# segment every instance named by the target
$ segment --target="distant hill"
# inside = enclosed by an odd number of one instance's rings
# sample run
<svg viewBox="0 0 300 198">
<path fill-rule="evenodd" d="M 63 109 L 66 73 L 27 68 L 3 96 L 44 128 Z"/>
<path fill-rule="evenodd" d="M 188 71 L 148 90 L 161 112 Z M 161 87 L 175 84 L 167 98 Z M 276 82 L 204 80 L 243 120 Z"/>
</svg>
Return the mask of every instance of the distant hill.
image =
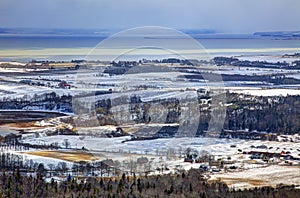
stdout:
<svg viewBox="0 0 300 198">
<path fill-rule="evenodd" d="M 255 36 L 270 37 L 287 38 L 300 38 L 300 31 L 277 31 L 273 32 L 258 32 L 254 33 Z"/>
<path fill-rule="evenodd" d="M 27 36 L 34 35 L 38 35 L 42 36 L 43 35 L 48 36 L 46 35 L 61 36 L 106 36 L 111 35 L 111 34 L 116 32 L 116 30 L 98 29 L 57 29 L 39 28 L 0 28 L 0 35 L 20 35 L 24 36 L 29 35 Z"/>
<path fill-rule="evenodd" d="M 1 28 L 0 26 L 0 35 L 13 35 L 32 36 L 30 35 L 37 36 L 108 36 L 118 32 L 122 30 L 115 29 L 66 29 L 60 28 L 62 29 L 54 28 L 55 29 L 49 28 Z M 187 34 L 192 35 L 215 35 L 217 32 L 213 30 L 203 29 L 183 29 L 179 31 L 181 31 Z"/>
</svg>

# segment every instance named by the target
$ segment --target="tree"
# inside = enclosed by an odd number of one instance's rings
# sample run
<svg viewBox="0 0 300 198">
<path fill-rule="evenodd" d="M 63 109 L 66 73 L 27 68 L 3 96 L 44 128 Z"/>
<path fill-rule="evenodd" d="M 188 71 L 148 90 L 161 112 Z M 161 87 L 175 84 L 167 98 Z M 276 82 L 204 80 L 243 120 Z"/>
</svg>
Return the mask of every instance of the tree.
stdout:
<svg viewBox="0 0 300 198">
<path fill-rule="evenodd" d="M 71 144 L 68 139 L 64 139 L 63 145 L 64 145 L 66 149 L 71 148 Z"/>
<path fill-rule="evenodd" d="M 44 167 L 44 164 L 42 163 L 40 163 L 37 168 L 37 173 L 41 175 L 42 176 L 46 175 L 45 174 L 45 170 L 46 171 Z"/>
<path fill-rule="evenodd" d="M 67 163 L 65 162 L 59 162 L 57 165 L 56 170 L 63 172 L 66 172 L 68 170 Z"/>
<path fill-rule="evenodd" d="M 48 164 L 48 166 L 50 170 L 50 176 L 51 178 L 51 174 L 53 170 L 55 165 L 53 164 Z"/>
<path fill-rule="evenodd" d="M 187 158 L 189 158 L 191 153 L 191 148 L 189 147 L 185 150 L 185 154 Z"/>
<path fill-rule="evenodd" d="M 189 189 L 190 193 L 194 192 L 193 191 L 193 188 L 191 183 L 190 182 Z"/>
</svg>

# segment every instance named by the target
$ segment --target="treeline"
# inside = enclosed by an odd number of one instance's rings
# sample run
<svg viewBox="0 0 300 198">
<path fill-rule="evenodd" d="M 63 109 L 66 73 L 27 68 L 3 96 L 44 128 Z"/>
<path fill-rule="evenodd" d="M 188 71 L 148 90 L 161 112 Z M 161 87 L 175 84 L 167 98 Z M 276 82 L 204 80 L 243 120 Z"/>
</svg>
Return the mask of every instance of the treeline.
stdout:
<svg viewBox="0 0 300 198">
<path fill-rule="evenodd" d="M 300 96 L 274 96 L 270 97 L 250 96 L 232 93 L 227 92 L 227 99 L 226 103 L 230 104 L 226 110 L 226 116 L 223 129 L 235 131 L 241 130 L 248 131 L 268 132 L 284 134 L 295 134 L 300 132 Z M 113 105 L 110 99 L 103 100 L 96 102 L 96 112 L 95 119 L 84 120 L 82 124 L 119 124 L 131 122 L 140 123 L 179 123 L 184 103 L 175 98 L 145 102 L 143 102 L 139 96 L 133 95 L 129 99 L 123 98 L 113 102 L 121 106 L 115 114 L 111 109 Z M 184 107 L 190 110 L 186 112 L 191 112 L 189 119 L 180 124 L 188 126 L 192 122 L 198 123 L 197 135 L 204 135 L 208 129 L 211 118 L 211 114 L 212 108 L 216 111 L 218 107 L 212 107 L 208 104 L 201 104 L 201 98 L 199 98 L 198 105 Z M 176 126 L 165 126 L 154 135 L 154 137 L 171 137 L 175 135 L 178 129 Z M 197 107 L 201 111 L 199 118 L 196 121 L 192 114 Z M 125 108 L 120 104 L 129 104 L 129 108 Z M 80 123 L 79 119 L 76 123 Z M 115 109 L 119 108 L 116 105 Z"/>
<path fill-rule="evenodd" d="M 248 96 L 236 94 L 227 93 L 228 101 L 231 105 L 227 109 L 225 122 L 224 129 L 233 130 L 243 130 L 247 129 L 250 131 L 263 131 L 284 134 L 294 134 L 299 133 L 300 129 L 300 96 L 278 96 L 268 97 Z"/>
<path fill-rule="evenodd" d="M 272 83 L 277 85 L 286 84 L 299 84 L 300 80 L 291 77 L 287 77 L 284 75 L 272 74 L 274 75 L 251 75 L 231 74 L 221 74 L 223 82 L 224 81 L 250 81 L 259 82 Z M 193 71 L 189 71 L 189 73 L 194 73 L 191 75 L 182 75 L 181 77 L 188 80 L 193 81 L 203 80 L 210 79 L 217 79 L 221 76 L 219 74 L 207 73 L 204 75 L 199 72 Z"/>
<path fill-rule="evenodd" d="M 38 163 L 33 161 L 32 159 L 28 160 L 24 159 L 22 156 L 7 152 L 0 152 L 0 171 L 3 172 L 7 171 L 12 172 L 18 169 L 20 171 L 25 174 L 30 173 L 37 173 L 42 175 L 40 176 L 52 176 L 63 177 L 67 174 L 70 173 L 77 176 L 86 176 L 90 174 L 94 176 L 98 176 L 98 173 L 100 177 L 105 176 L 113 176 L 120 175 L 121 171 L 117 167 L 121 166 L 119 162 L 108 159 L 101 161 L 91 162 L 81 161 L 72 163 L 72 167 L 68 167 L 67 162 L 59 162 L 56 164 L 51 163 L 47 164 L 47 166 L 42 163 Z M 127 167 L 133 169 L 130 171 L 136 170 L 136 161 L 131 167 Z"/>
<path fill-rule="evenodd" d="M 291 63 L 285 62 L 286 61 L 280 62 L 276 62 L 258 61 L 240 60 L 236 58 L 230 57 L 214 57 L 212 61 L 218 66 L 227 65 L 238 66 L 238 67 L 242 66 L 247 67 L 258 67 L 265 68 L 263 67 L 270 68 L 291 69 L 300 69 L 298 62 L 299 61 L 295 61 Z"/>
<path fill-rule="evenodd" d="M 0 177 L 0 197 L 73 197 L 154 197 L 197 197 L 204 198 L 209 197 L 220 198 L 224 197 L 229 198 L 248 198 L 256 197 L 273 198 L 290 197 L 292 198 L 300 196 L 300 189 L 297 189 L 293 186 L 264 187 L 247 190 L 239 190 L 229 189 L 227 185 L 219 181 L 209 182 L 203 178 L 199 170 L 192 170 L 175 175 L 160 175 L 144 177 L 126 176 L 124 173 L 121 177 L 113 178 L 95 178 L 91 177 L 86 179 L 86 181 L 70 177 L 67 177 L 66 181 L 58 182 L 53 179 L 49 182 L 45 182 L 41 174 L 38 174 L 37 177 L 23 177 L 19 170 L 18 170 L 9 174 L 4 172 Z"/>
<path fill-rule="evenodd" d="M 4 97 L 0 99 L 0 109 L 21 110 L 19 109 L 28 110 L 34 109 L 43 110 L 55 110 L 65 112 L 72 112 L 72 96 L 70 95 L 59 95 L 54 92 L 50 92 L 52 93 L 46 93 L 39 95 L 35 94 L 31 96 L 27 95 L 24 95 L 24 96 L 20 98 L 16 98 Z"/>
<path fill-rule="evenodd" d="M 242 95 L 228 92 L 226 95 L 227 100 L 226 103 L 231 105 L 227 106 L 225 122 L 222 129 L 235 131 L 239 130 L 252 131 L 269 132 L 283 134 L 295 134 L 300 132 L 300 96 L 277 96 L 267 97 Z M 178 123 L 181 113 L 183 103 L 179 103 L 179 100 L 172 98 L 172 99 L 148 102 L 142 102 L 138 96 L 133 96 L 130 101 L 130 114 L 134 119 L 135 122 L 140 123 L 145 123 L 153 121 L 156 122 L 158 117 L 165 114 L 165 118 L 160 120 L 166 123 Z M 193 120 L 193 114 L 187 122 L 198 122 L 197 135 L 203 135 L 208 129 L 211 116 L 212 107 L 210 106 L 205 110 L 201 109 L 202 105 L 199 98 L 199 107 L 195 106 L 189 106 L 191 113 L 193 108 L 199 108 L 201 112 L 198 120 Z M 167 137 L 175 135 L 179 127 L 169 126 L 165 126 L 155 135 L 158 137 Z M 155 109 L 155 106 L 160 106 L 160 109 Z M 157 115 L 153 114 L 157 111 Z M 151 115 L 149 112 L 151 108 Z M 184 121 L 183 125 L 186 124 Z"/>
</svg>

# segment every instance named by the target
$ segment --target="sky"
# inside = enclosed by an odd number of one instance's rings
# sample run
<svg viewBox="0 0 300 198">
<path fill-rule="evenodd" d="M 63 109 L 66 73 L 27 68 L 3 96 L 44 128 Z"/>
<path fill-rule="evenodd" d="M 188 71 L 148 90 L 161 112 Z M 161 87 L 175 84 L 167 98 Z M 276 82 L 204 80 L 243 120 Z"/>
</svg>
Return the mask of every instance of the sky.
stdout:
<svg viewBox="0 0 300 198">
<path fill-rule="evenodd" d="M 25 27 L 26 28 L 50 28 L 103 29 L 125 29 L 142 26 L 161 26 L 179 29 L 205 29 L 214 30 L 224 33 L 251 33 L 259 31 L 291 31 L 300 30 L 300 0 L 0 0 L 0 27 L 5 28 Z"/>
</svg>

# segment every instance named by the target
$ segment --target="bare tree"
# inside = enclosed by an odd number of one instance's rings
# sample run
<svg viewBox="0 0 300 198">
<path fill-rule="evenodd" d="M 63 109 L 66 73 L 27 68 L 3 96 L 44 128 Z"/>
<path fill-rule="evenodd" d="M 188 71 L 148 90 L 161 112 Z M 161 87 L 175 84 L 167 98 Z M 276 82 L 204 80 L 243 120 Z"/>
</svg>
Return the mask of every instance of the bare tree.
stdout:
<svg viewBox="0 0 300 198">
<path fill-rule="evenodd" d="M 51 163 L 52 164 L 48 164 L 48 166 L 50 170 L 49 173 L 50 171 L 50 178 L 52 176 L 52 172 L 55 166 L 55 165 Z"/>
<path fill-rule="evenodd" d="M 68 139 L 64 139 L 63 145 L 64 145 L 66 149 L 71 148 L 71 144 Z"/>
</svg>

